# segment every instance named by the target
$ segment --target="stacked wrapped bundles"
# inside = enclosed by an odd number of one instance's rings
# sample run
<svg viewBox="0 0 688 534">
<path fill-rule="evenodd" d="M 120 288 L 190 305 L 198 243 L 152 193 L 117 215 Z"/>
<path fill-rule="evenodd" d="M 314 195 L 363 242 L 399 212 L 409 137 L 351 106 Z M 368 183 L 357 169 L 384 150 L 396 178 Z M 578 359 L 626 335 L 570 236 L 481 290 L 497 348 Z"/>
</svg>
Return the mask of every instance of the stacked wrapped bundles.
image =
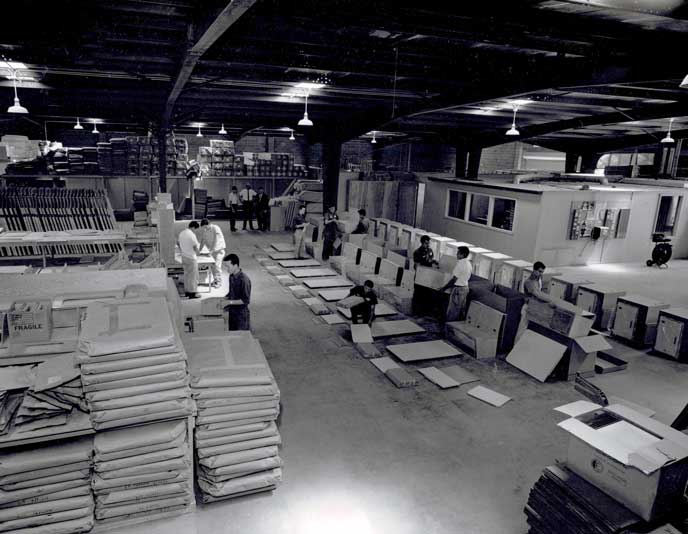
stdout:
<svg viewBox="0 0 688 534">
<path fill-rule="evenodd" d="M 97 160 L 99 169 L 102 174 L 108 175 L 113 173 L 113 156 L 112 147 L 111 143 L 107 142 L 97 142 Z"/>
<path fill-rule="evenodd" d="M 128 158 L 127 160 L 128 144 L 125 138 L 110 138 L 112 165 L 112 173 L 116 175 L 122 175 L 127 174 Z"/>
<path fill-rule="evenodd" d="M 95 498 L 95 516 L 99 524 L 115 524 L 162 514 L 169 515 L 187 512 L 195 508 L 192 454 L 189 431 L 189 419 L 182 419 L 128 428 L 101 432 L 96 435 L 94 442 L 94 472 L 92 482 Z"/>
<path fill-rule="evenodd" d="M 43 446 L 24 451 L 0 455 L 0 530 L 5 533 L 40 534 L 73 534 L 90 531 L 94 524 L 94 503 L 90 482 L 90 474 L 93 445 L 93 438 L 84 438 L 56 445 Z"/>
<path fill-rule="evenodd" d="M 210 502 L 273 489 L 281 482 L 282 474 L 279 452 L 281 438 L 275 422 L 279 414 L 279 390 L 260 346 L 249 332 L 234 332 L 222 337 L 190 337 L 185 342 L 190 359 L 192 389 L 198 408 L 195 437 L 198 484 L 203 502 Z"/>
<path fill-rule="evenodd" d="M 186 364 L 186 355 L 178 339 L 165 299 L 161 297 L 152 297 L 95 302 L 88 306 L 78 342 L 78 358 L 80 362 L 83 385 L 92 423 L 97 430 L 183 417 L 193 414 L 194 406 L 190 396 Z"/>
</svg>

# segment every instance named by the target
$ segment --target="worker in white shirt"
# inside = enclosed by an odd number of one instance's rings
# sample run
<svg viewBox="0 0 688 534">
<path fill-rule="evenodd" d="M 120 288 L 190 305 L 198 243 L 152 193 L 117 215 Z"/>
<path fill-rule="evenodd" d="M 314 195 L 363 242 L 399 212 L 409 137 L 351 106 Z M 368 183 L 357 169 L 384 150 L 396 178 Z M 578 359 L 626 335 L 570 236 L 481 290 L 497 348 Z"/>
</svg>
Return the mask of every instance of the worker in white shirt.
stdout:
<svg viewBox="0 0 688 534">
<path fill-rule="evenodd" d="M 199 279 L 198 272 L 198 256 L 201 247 L 196 235 L 199 225 L 197 221 L 191 221 L 186 229 L 182 230 L 178 237 L 177 242 L 181 252 L 181 256 L 184 275 L 184 287 L 187 298 L 201 298 L 197 292 Z"/>
<path fill-rule="evenodd" d="M 466 302 L 469 290 L 469 282 L 472 272 L 472 265 L 468 258 L 470 252 L 467 246 L 459 246 L 457 252 L 457 262 L 452 272 L 452 276 L 448 282 L 439 290 L 443 292 L 450 288 L 452 289 L 449 297 L 449 301 L 445 317 L 445 323 L 463 319 L 465 311 Z"/>
<path fill-rule="evenodd" d="M 218 225 L 209 223 L 208 219 L 203 218 L 200 224 L 202 233 L 201 238 L 201 249 L 206 245 L 214 261 L 214 265 L 211 265 L 211 270 L 213 277 L 213 281 L 210 287 L 217 288 L 222 286 L 222 264 L 225 253 L 226 246 L 224 237 L 222 231 Z"/>
<path fill-rule="evenodd" d="M 231 190 L 228 196 L 227 206 L 229 210 L 230 226 L 232 232 L 236 231 L 236 216 L 240 202 L 237 186 L 232 186 Z"/>
<path fill-rule="evenodd" d="M 244 189 L 241 190 L 240 195 L 243 211 L 243 230 L 246 230 L 248 222 L 251 230 L 254 230 L 253 223 L 254 199 L 257 193 L 252 188 L 251 184 L 247 183 Z"/>
</svg>

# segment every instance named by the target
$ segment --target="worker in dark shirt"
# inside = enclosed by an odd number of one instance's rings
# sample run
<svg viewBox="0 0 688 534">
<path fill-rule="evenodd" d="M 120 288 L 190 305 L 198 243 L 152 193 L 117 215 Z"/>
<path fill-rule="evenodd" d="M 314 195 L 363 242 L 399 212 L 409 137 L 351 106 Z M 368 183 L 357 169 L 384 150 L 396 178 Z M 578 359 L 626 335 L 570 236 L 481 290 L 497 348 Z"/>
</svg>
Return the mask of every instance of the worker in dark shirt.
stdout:
<svg viewBox="0 0 688 534">
<path fill-rule="evenodd" d="M 225 256 L 224 261 L 226 267 L 230 274 L 229 279 L 229 291 L 226 296 L 227 303 L 224 309 L 228 315 L 228 328 L 230 331 L 235 330 L 250 330 L 250 312 L 248 306 L 250 302 L 251 290 L 251 282 L 247 275 L 240 269 L 240 261 L 237 255 L 232 253 Z"/>
<path fill-rule="evenodd" d="M 374 289 L 374 285 L 372 281 L 366 280 L 362 286 L 356 286 L 349 291 L 349 296 L 355 296 L 363 298 L 364 302 L 351 308 L 352 324 L 366 324 L 371 325 L 375 318 L 375 307 L 378 303 L 378 299 Z"/>
<path fill-rule="evenodd" d="M 359 221 L 357 225 L 352 234 L 367 234 L 369 230 L 370 221 L 367 217 L 366 209 L 359 209 L 358 211 L 359 217 Z"/>
<path fill-rule="evenodd" d="M 421 245 L 413 252 L 414 269 L 419 266 L 432 267 L 438 263 L 434 258 L 434 254 L 430 246 L 430 236 L 425 235 L 420 238 Z"/>
<path fill-rule="evenodd" d="M 269 228 L 269 216 L 270 208 L 269 204 L 270 200 L 268 195 L 265 193 L 263 188 L 259 188 L 254 201 L 255 203 L 256 216 L 258 225 L 260 231 L 267 231 Z"/>
</svg>

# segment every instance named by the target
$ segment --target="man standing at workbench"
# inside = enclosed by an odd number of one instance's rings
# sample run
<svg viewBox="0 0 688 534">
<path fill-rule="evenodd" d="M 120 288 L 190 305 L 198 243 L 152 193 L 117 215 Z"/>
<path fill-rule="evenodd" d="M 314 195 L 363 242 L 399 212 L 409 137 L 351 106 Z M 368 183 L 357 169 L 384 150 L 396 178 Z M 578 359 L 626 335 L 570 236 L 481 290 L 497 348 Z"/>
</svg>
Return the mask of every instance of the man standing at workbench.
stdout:
<svg viewBox="0 0 688 534">
<path fill-rule="evenodd" d="M 226 296 L 227 301 L 224 309 L 227 313 L 228 319 L 228 330 L 250 330 L 250 312 L 248 306 L 250 302 L 251 288 L 251 282 L 247 275 L 240 269 L 240 261 L 237 255 L 232 253 L 227 255 L 224 259 L 225 264 L 229 273 L 229 290 Z"/>
<path fill-rule="evenodd" d="M 200 243 L 202 248 L 206 245 L 214 262 L 211 266 L 211 270 L 213 277 L 213 281 L 210 287 L 217 288 L 222 286 L 222 264 L 225 254 L 226 245 L 222 231 L 218 225 L 209 223 L 209 220 L 204 218 L 200 224 L 202 233 Z"/>
<path fill-rule="evenodd" d="M 198 270 L 198 255 L 200 251 L 200 244 L 195 233 L 200 225 L 195 221 L 190 221 L 187 228 L 179 234 L 177 242 L 180 249 L 182 264 L 184 275 L 184 287 L 185 293 L 188 298 L 201 298 L 197 293 L 199 277 Z"/>
</svg>

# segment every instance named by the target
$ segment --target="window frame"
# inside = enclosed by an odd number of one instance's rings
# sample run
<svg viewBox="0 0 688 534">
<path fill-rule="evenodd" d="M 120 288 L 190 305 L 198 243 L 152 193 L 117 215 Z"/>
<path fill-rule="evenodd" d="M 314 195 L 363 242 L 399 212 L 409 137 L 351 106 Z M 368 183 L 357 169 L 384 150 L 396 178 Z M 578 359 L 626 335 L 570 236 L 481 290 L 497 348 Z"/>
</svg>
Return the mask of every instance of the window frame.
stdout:
<svg viewBox="0 0 688 534">
<path fill-rule="evenodd" d="M 660 194 L 658 200 L 652 233 L 661 233 L 667 236 L 674 237 L 678 225 L 680 220 L 681 213 L 683 206 L 684 195 L 678 194 Z M 676 210 L 673 225 L 671 231 L 669 232 L 665 230 L 658 230 L 657 227 L 659 220 L 662 199 L 665 198 L 677 198 Z"/>
<path fill-rule="evenodd" d="M 513 235 L 517 220 L 518 212 L 518 199 L 506 196 L 467 191 L 458 189 L 448 188 L 445 201 L 444 218 L 481 228 Z M 511 230 L 500 228 L 493 226 L 494 205 L 497 198 L 514 202 L 514 212 Z M 488 211 L 486 224 L 477 223 L 469 220 L 470 208 L 473 194 L 488 197 Z M 452 192 L 466 195 L 466 201 L 462 218 L 460 218 L 449 215 L 450 196 Z"/>
</svg>

